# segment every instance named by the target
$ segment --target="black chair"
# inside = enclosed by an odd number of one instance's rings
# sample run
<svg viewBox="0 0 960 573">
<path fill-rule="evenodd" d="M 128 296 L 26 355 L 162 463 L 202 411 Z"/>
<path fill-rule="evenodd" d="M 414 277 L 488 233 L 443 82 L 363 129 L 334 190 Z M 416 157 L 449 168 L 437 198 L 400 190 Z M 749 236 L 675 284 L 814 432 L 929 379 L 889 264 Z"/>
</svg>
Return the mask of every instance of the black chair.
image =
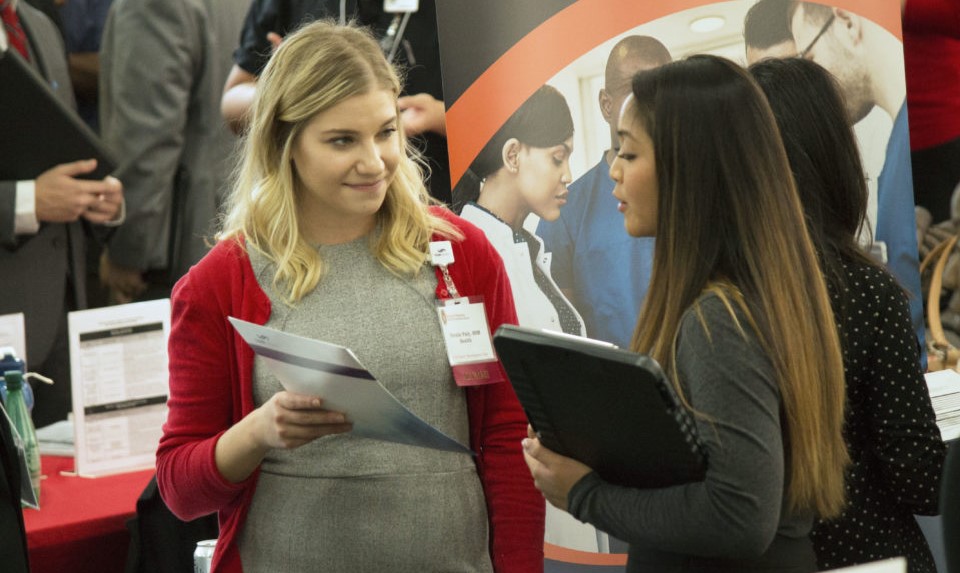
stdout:
<svg viewBox="0 0 960 573">
<path fill-rule="evenodd" d="M 950 446 L 946 459 L 941 487 L 940 507 L 941 511 L 943 536 L 947 567 L 948 573 L 960 573 L 960 447 L 955 443 Z"/>
<path fill-rule="evenodd" d="M 155 477 L 153 477 L 142 493 L 136 504 L 136 516 L 126 523 L 131 537 L 126 564 L 125 573 L 179 573 L 193 571 L 193 555 L 197 542 L 208 539 L 215 539 L 218 535 L 218 525 L 216 513 L 185 523 L 172 514 L 159 495 Z"/>
</svg>

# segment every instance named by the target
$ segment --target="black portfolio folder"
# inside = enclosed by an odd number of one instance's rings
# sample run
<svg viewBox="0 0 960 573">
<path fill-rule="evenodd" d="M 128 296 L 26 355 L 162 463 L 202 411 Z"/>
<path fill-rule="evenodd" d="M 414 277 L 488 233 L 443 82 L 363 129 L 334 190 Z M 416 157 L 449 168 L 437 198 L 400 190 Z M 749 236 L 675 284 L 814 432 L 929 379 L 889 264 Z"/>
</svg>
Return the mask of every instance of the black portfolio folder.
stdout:
<svg viewBox="0 0 960 573">
<path fill-rule="evenodd" d="M 115 170 L 115 163 L 96 135 L 79 117 L 75 112 L 62 104 L 42 77 L 34 70 L 12 48 L 0 52 L 0 180 L 27 180 L 34 179 L 48 169 L 59 164 L 94 158 L 98 160 L 95 171 L 80 177 L 101 179 Z M 64 85 L 57 89 L 69 90 L 72 86 Z"/>
<path fill-rule="evenodd" d="M 706 462 L 691 416 L 681 404 L 671 384 L 655 361 L 646 356 L 581 338 L 504 324 L 494 335 L 494 345 L 531 425 L 547 448 L 588 465 L 607 481 L 624 486 L 648 488 L 669 486 L 703 479 Z"/>
</svg>

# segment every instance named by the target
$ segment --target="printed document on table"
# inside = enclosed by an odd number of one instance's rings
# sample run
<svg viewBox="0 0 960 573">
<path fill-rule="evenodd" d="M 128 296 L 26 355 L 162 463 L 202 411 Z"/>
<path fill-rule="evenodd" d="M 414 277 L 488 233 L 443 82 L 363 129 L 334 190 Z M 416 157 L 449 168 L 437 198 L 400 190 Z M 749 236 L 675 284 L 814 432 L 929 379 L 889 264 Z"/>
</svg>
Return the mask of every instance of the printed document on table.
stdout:
<svg viewBox="0 0 960 573">
<path fill-rule="evenodd" d="M 262 357 L 271 371 L 287 391 L 323 397 L 325 408 L 344 413 L 353 425 L 352 434 L 357 436 L 454 452 L 471 453 L 469 449 L 432 426 L 405 407 L 363 366 L 350 349 L 321 341 L 298 336 L 230 317 L 229 320 L 255 353 Z"/>
<path fill-rule="evenodd" d="M 75 432 L 76 472 L 85 476 L 95 476 L 154 467 L 156 451 L 167 414 L 168 375 L 167 368 L 167 342 L 170 329 L 170 307 L 169 298 L 72 312 L 68 314 L 73 415 Z"/>
<path fill-rule="evenodd" d="M 67 419 L 36 429 L 36 433 L 40 455 L 50 455 L 72 457 L 75 455 L 74 439 L 74 423 L 72 419 Z"/>
</svg>

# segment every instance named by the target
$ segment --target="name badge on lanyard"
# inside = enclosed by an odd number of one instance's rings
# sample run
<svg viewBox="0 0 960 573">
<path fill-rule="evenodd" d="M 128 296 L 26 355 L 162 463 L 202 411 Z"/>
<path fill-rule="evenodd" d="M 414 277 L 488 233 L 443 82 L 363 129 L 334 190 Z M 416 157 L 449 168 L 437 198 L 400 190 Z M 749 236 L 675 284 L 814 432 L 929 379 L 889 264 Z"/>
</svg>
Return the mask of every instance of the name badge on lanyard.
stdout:
<svg viewBox="0 0 960 573">
<path fill-rule="evenodd" d="M 419 0 L 384 0 L 383 10 L 387 13 L 398 13 L 417 12 L 419 7 Z"/>
<path fill-rule="evenodd" d="M 493 346 L 482 296 L 461 297 L 448 271 L 448 266 L 454 262 L 452 247 L 449 241 L 430 242 L 432 264 L 439 268 L 451 299 L 437 299 L 436 305 L 442 333 L 453 375 L 458 386 L 473 386 L 501 382 L 500 369 Z"/>
</svg>

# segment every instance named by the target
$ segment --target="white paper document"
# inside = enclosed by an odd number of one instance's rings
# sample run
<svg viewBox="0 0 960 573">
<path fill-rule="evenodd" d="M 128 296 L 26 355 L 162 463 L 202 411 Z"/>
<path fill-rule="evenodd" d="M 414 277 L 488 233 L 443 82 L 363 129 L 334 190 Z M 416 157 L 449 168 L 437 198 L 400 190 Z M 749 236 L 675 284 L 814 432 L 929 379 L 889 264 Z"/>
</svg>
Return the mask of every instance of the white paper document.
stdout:
<svg viewBox="0 0 960 573">
<path fill-rule="evenodd" d="M 907 563 L 905 558 L 900 557 L 855 566 L 830 570 L 829 573 L 907 573 Z"/>
<path fill-rule="evenodd" d="M 9 347 L 13 349 L 17 357 L 26 362 L 27 360 L 26 349 L 25 326 L 25 318 L 23 313 L 13 313 L 15 314 L 0 315 L 0 347 Z"/>
<path fill-rule="evenodd" d="M 352 434 L 357 436 L 454 452 L 472 453 L 468 448 L 432 426 L 409 410 L 375 379 L 373 375 L 363 366 L 350 349 L 317 340 L 301 337 L 230 317 L 230 321 L 243 338 L 264 361 L 286 390 L 297 393 L 323 397 L 325 408 L 344 413 L 353 425 Z"/>
<path fill-rule="evenodd" d="M 960 373 L 951 369 L 926 373 L 925 377 L 931 397 L 932 405 L 936 415 L 936 420 L 944 442 L 960 437 Z"/>
<path fill-rule="evenodd" d="M 947 369 L 939 371 L 926 373 L 925 378 L 930 392 L 931 398 L 936 398 L 955 393 L 960 393 L 960 373 L 951 369 Z"/>
<path fill-rule="evenodd" d="M 167 367 L 167 340 L 170 328 L 170 299 L 164 299 L 72 312 L 68 314 L 71 365 L 73 414 L 75 426 L 76 472 L 89 477 L 153 467 L 155 463 L 155 454 L 167 413 L 168 376 Z"/>
<path fill-rule="evenodd" d="M 50 425 L 36 429 L 39 450 L 42 455 L 48 455 L 72 457 L 75 455 L 74 440 L 74 424 L 73 420 L 62 420 Z"/>
</svg>

